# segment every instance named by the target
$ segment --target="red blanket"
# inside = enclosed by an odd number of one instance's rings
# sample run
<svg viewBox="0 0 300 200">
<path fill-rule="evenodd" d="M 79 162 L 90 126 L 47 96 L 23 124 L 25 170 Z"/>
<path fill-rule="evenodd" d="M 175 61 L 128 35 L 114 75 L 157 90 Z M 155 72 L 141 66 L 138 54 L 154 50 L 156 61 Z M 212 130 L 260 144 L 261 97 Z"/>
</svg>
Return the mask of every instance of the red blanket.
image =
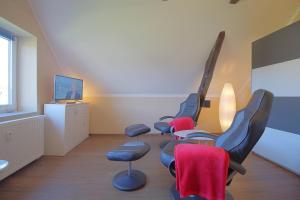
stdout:
<svg viewBox="0 0 300 200">
<path fill-rule="evenodd" d="M 174 127 L 174 130 L 177 131 L 186 130 L 190 130 L 194 128 L 195 124 L 192 118 L 190 117 L 179 117 L 181 118 L 176 118 L 169 122 L 169 125 Z"/>
<path fill-rule="evenodd" d="M 223 149 L 218 147 L 214 147 L 205 145 L 195 144 L 180 144 L 176 145 L 174 155 L 175 153 L 176 179 L 176 187 L 180 194 L 181 199 L 190 195 L 197 195 L 208 200 L 225 200 L 225 194 L 226 182 L 229 164 L 229 156 L 227 152 Z"/>
</svg>

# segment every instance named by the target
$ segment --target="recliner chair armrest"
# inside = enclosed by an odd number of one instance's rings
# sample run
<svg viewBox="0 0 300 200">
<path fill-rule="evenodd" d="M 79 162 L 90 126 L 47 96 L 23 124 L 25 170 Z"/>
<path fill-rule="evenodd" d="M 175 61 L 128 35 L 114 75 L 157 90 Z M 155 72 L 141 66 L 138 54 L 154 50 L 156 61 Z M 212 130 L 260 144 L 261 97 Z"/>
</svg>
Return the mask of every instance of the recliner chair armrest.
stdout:
<svg viewBox="0 0 300 200">
<path fill-rule="evenodd" d="M 230 160 L 229 165 L 230 168 L 243 175 L 247 174 L 246 173 L 246 170 L 241 164 L 236 162 L 232 160 Z"/>
<path fill-rule="evenodd" d="M 215 140 L 219 137 L 218 136 L 213 134 L 202 132 L 194 132 L 196 133 L 191 133 L 187 135 L 183 141 L 186 141 L 193 138 L 198 137 L 205 137 L 210 139 Z"/>
<path fill-rule="evenodd" d="M 164 116 L 160 118 L 159 117 L 159 121 L 165 120 L 166 119 L 170 119 L 168 118 L 173 119 L 176 117 L 172 116 Z"/>
</svg>

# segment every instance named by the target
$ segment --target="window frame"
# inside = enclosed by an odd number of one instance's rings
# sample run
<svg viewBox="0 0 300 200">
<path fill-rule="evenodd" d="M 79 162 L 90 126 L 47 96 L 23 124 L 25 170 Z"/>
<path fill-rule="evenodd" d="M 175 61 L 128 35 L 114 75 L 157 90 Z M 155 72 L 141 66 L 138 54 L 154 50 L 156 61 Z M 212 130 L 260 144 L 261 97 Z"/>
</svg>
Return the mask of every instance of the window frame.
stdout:
<svg viewBox="0 0 300 200">
<path fill-rule="evenodd" d="M 5 34 L 3 37 L 0 31 L 0 37 L 1 37 L 8 40 L 9 42 L 9 64 L 8 62 L 9 68 L 9 86 L 8 90 L 9 99 L 9 103 L 5 105 L 0 105 L 0 114 L 3 113 L 16 112 L 17 110 L 17 94 L 16 81 L 17 77 L 16 73 L 16 69 L 17 49 L 17 37 L 16 37 L 11 34 L 11 39 L 7 38 Z"/>
</svg>

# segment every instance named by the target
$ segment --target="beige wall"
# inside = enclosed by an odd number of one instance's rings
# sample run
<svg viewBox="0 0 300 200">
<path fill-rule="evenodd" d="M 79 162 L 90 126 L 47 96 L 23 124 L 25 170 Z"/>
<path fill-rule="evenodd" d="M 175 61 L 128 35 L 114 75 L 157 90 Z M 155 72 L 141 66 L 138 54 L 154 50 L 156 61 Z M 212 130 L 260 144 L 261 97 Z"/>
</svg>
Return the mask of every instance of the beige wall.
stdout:
<svg viewBox="0 0 300 200">
<path fill-rule="evenodd" d="M 300 9 L 298 9 L 298 11 L 296 15 L 295 16 L 294 20 L 291 22 L 295 22 L 300 20 Z"/>
<path fill-rule="evenodd" d="M 91 105 L 91 133 L 120 133 L 126 125 L 138 122 L 144 122 L 150 125 L 158 118 L 165 114 L 175 114 L 178 109 L 178 103 L 184 99 L 185 94 L 195 91 L 200 83 L 206 59 L 219 31 L 226 30 L 226 36 L 223 49 L 217 64 L 216 71 L 208 95 L 213 101 L 211 108 L 202 111 L 199 122 L 200 127 L 212 131 L 219 131 L 218 112 L 218 98 L 225 82 L 233 83 L 237 96 L 238 108 L 242 108 L 248 100 L 250 93 L 251 47 L 252 41 L 287 24 L 299 4 L 299 0 L 244 0 L 234 5 L 229 4 L 227 0 L 172 0 L 168 1 L 136 0 L 100 0 L 96 1 L 68 0 L 29 0 L 38 19 L 49 40 L 52 49 L 64 73 L 83 78 L 85 82 L 85 98 Z M 40 103 L 48 101 L 52 93 L 52 74 L 58 70 L 57 65 L 27 4 L 24 0 L 1 0 L 0 13 L 13 22 L 35 35 L 39 38 L 38 57 L 39 91 Z"/>
<path fill-rule="evenodd" d="M 300 20 L 300 5 L 299 5 L 292 16 L 291 17 L 288 24 L 286 25 L 288 25 L 295 22 Z"/>
<path fill-rule="evenodd" d="M 208 93 L 208 98 L 212 100 L 211 108 L 203 108 L 198 123 L 199 128 L 214 132 L 221 132 L 218 115 L 219 98 L 224 82 L 233 82 L 237 98 L 237 108 L 240 109 L 244 107 L 250 97 L 251 59 L 251 42 L 286 25 L 299 5 L 298 1 L 248 0 L 240 1 L 240 4 L 232 5 L 218 1 L 172 1 L 167 14 L 161 9 L 148 16 L 157 19 L 156 23 L 162 26 L 157 29 L 156 36 L 160 39 L 161 35 L 169 35 L 173 45 L 168 47 L 161 43 L 155 43 L 151 45 L 153 49 L 157 49 L 162 54 L 161 50 L 174 53 L 169 58 L 154 58 L 159 63 L 159 59 L 163 59 L 168 66 L 161 66 L 155 70 L 159 72 L 168 69 L 180 75 L 172 80 L 168 76 L 164 81 L 150 74 L 140 82 L 135 77 L 126 75 L 127 84 L 135 85 L 154 84 L 150 81 L 156 81 L 160 83 L 153 88 L 166 84 L 170 89 L 165 92 L 169 97 L 149 92 L 151 97 L 147 97 L 147 89 L 141 93 L 146 93 L 144 97 L 134 94 L 129 97 L 125 94 L 114 94 L 108 97 L 101 97 L 103 93 L 109 93 L 106 89 L 105 82 L 101 83 L 102 77 L 107 75 L 106 79 L 110 80 L 111 73 L 105 73 L 111 70 L 117 61 L 101 60 L 102 56 L 100 54 L 98 63 L 108 67 L 104 69 L 95 67 L 96 72 L 87 62 L 80 63 L 90 71 L 80 76 L 86 79 L 86 98 L 91 104 L 91 133 L 120 133 L 125 126 L 132 123 L 143 122 L 151 126 L 161 116 L 168 114 L 174 114 L 178 111 L 179 103 L 185 98 L 172 96 L 172 93 L 180 94 L 195 91 L 202 77 L 202 68 L 217 32 L 221 30 L 226 30 L 225 41 L 217 65 L 215 74 Z M 185 27 L 190 27 L 189 31 L 185 30 L 168 30 L 161 27 L 169 26 L 164 19 L 165 15 L 175 20 L 174 24 Z M 146 68 L 148 64 L 146 58 L 143 64 L 138 65 L 127 59 L 125 65 L 132 65 L 127 70 L 135 75 L 135 67 Z M 145 33 L 137 41 L 143 41 L 146 49 L 149 35 Z M 180 49 L 180 45 L 190 53 L 185 54 L 180 51 L 174 52 L 170 48 Z M 135 26 L 144 27 L 145 20 L 140 18 Z M 114 19 L 109 26 L 116 27 L 120 25 Z M 138 60 L 143 59 L 143 55 L 139 52 L 134 58 Z M 129 44 L 120 48 L 125 52 L 130 48 Z M 120 57 L 119 50 L 113 54 L 116 60 Z M 128 13 L 123 16 L 123 20 L 130 20 Z M 181 91 L 181 84 L 185 85 L 185 91 Z M 73 71 L 82 70 L 78 65 Z M 175 59 L 176 62 L 169 63 L 169 59 Z M 72 71 L 72 67 L 66 65 L 65 67 Z M 133 29 L 132 23 L 128 22 L 129 26 Z M 116 40 L 116 42 L 125 42 L 125 40 Z M 186 71 L 193 71 L 193 76 Z M 102 52 L 102 47 L 98 47 L 99 51 Z M 94 81 L 93 76 L 100 80 Z M 104 16 L 110 16 L 105 11 Z M 117 75 L 123 76 L 123 71 Z M 114 46 L 114 41 L 109 41 Z M 132 43 L 138 42 L 132 39 Z M 91 77 L 89 72 L 94 73 Z M 143 5 L 138 6 L 144 9 Z M 146 56 L 148 52 L 143 52 Z M 122 84 L 118 85 L 122 89 Z"/>
<path fill-rule="evenodd" d="M 36 112 L 38 107 L 37 96 L 37 41 L 36 37 L 31 36 L 23 37 L 18 36 L 18 40 L 17 63 L 17 101 L 18 107 L 17 105 L 17 110 L 21 112 Z"/>
<path fill-rule="evenodd" d="M 52 97 L 53 83 L 53 74 L 54 74 L 59 72 L 59 68 L 53 55 L 50 50 L 47 42 L 44 37 L 39 25 L 36 20 L 34 16 L 31 8 L 29 4 L 26 0 L 0 0 L 0 16 L 13 23 L 23 29 L 29 32 L 37 37 L 37 68 L 38 90 L 38 110 L 40 114 L 43 110 L 43 104 L 50 101 Z"/>
<path fill-rule="evenodd" d="M 165 115 L 175 115 L 178 110 L 180 102 L 181 102 L 187 97 L 183 96 L 120 96 L 99 96 L 86 99 L 91 105 L 90 129 L 91 133 L 105 133 L 107 134 L 122 133 L 124 128 L 130 124 L 137 123 L 144 123 L 152 128 L 152 133 L 158 133 L 153 127 L 153 123 L 161 117 Z M 208 112 L 209 109 L 204 108 L 202 113 L 206 115 L 201 115 L 198 127 L 207 130 L 214 132 L 219 132 L 220 130 L 218 123 L 217 113 L 214 112 L 215 110 Z M 212 98 L 212 106 L 215 106 L 216 100 Z"/>
</svg>

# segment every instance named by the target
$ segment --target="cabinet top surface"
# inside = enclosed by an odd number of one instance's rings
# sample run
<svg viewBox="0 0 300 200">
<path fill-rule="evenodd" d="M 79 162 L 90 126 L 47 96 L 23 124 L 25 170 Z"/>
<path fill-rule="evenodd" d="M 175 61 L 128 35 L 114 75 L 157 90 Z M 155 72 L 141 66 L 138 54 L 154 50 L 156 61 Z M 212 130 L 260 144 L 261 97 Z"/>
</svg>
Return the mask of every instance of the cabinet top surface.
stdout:
<svg viewBox="0 0 300 200">
<path fill-rule="evenodd" d="M 62 106 L 66 107 L 73 106 L 77 106 L 88 105 L 88 103 L 82 102 L 78 103 L 57 103 L 49 104 L 45 104 L 45 106 Z"/>
</svg>

